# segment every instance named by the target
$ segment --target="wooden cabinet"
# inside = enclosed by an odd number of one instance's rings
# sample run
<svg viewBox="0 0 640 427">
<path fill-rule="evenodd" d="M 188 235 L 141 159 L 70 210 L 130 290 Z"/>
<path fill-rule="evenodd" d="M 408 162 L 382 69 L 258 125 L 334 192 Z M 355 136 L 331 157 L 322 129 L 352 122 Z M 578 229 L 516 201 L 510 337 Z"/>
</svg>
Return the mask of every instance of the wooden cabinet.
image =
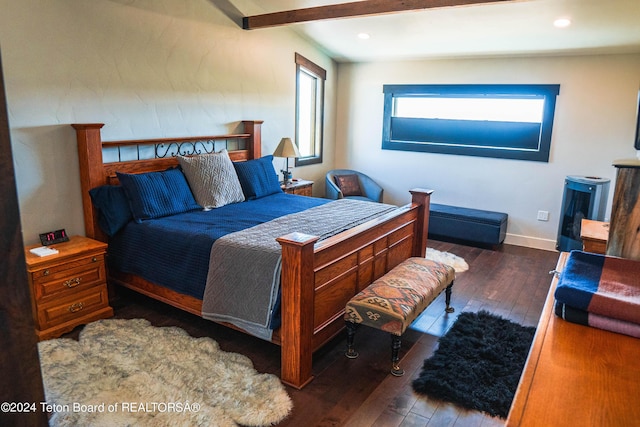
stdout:
<svg viewBox="0 0 640 427">
<path fill-rule="evenodd" d="M 609 223 L 595 220 L 582 219 L 581 224 L 581 238 L 583 242 L 583 251 L 601 254 L 605 254 L 606 250 L 609 230 Z"/>
<path fill-rule="evenodd" d="M 32 299 L 32 308 L 37 336 L 41 340 L 58 337 L 80 325 L 96 320 L 113 316 L 113 309 L 109 306 L 106 278 L 105 256 L 107 244 L 80 236 L 73 236 L 70 241 L 50 246 L 60 251 L 56 254 L 42 257 L 32 254 L 29 250 L 40 245 L 25 247 L 25 253 L 28 276 Z"/>
<path fill-rule="evenodd" d="M 286 184 L 281 185 L 284 192 L 290 194 L 294 194 L 306 196 L 312 196 L 312 191 L 313 181 L 298 179 Z"/>
<path fill-rule="evenodd" d="M 557 274 L 552 281 L 546 301 L 506 424 L 507 427 L 544 426 L 637 426 L 640 419 L 640 406 L 637 401 L 640 394 L 640 366 L 637 362 L 640 354 L 640 339 L 592 327 L 575 324 L 564 320 L 554 314 L 555 291 L 558 280 Z M 562 252 L 555 270 L 563 271 L 569 253 Z"/>
</svg>

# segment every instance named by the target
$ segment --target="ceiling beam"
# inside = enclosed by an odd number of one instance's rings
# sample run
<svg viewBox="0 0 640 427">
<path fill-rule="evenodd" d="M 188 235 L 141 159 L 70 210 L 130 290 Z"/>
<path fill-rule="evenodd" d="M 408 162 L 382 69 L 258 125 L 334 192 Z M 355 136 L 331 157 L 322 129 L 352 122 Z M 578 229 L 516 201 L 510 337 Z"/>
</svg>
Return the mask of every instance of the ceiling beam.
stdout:
<svg viewBox="0 0 640 427">
<path fill-rule="evenodd" d="M 366 0 L 360 1 L 277 12 L 259 15 L 243 17 L 243 29 L 247 30 L 319 20 L 386 14 L 425 9 L 469 5 L 485 3 L 494 3 L 514 0 Z"/>
</svg>

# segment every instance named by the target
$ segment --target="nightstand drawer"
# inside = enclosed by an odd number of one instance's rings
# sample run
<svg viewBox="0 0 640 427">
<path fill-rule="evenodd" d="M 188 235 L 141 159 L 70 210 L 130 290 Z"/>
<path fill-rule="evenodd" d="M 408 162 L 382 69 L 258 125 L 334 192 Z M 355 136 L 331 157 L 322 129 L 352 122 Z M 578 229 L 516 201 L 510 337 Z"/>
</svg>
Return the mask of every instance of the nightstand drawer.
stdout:
<svg viewBox="0 0 640 427">
<path fill-rule="evenodd" d="M 312 197 L 313 181 L 299 179 L 295 179 L 297 180 L 282 184 L 281 187 L 285 193 L 306 196 Z"/>
<path fill-rule="evenodd" d="M 309 186 L 305 186 L 300 188 L 296 188 L 292 190 L 292 194 L 295 194 L 312 197 L 312 188 L 309 184 Z"/>
<path fill-rule="evenodd" d="M 55 266 L 48 269 L 39 270 L 32 273 L 32 277 L 34 288 L 34 297 L 38 303 L 42 302 L 51 297 L 64 296 L 63 293 L 73 290 L 77 291 L 81 291 L 97 284 L 105 283 L 106 279 L 106 272 L 103 254 L 78 260 L 71 263 Z"/>
<path fill-rule="evenodd" d="M 50 303 L 39 305 L 37 311 L 38 320 L 42 330 L 53 327 L 70 320 L 83 317 L 97 310 L 108 306 L 108 298 L 106 285 L 102 285 L 83 292 L 76 292 L 66 298 L 56 299 Z"/>
<path fill-rule="evenodd" d="M 54 264 L 50 266 L 37 269 L 34 268 L 30 269 L 32 280 L 35 282 L 44 280 L 49 281 L 55 275 L 65 271 L 66 270 L 74 269 L 80 267 L 84 267 L 100 263 L 104 264 L 104 254 L 98 254 L 98 255 L 79 257 L 63 262 Z"/>
</svg>

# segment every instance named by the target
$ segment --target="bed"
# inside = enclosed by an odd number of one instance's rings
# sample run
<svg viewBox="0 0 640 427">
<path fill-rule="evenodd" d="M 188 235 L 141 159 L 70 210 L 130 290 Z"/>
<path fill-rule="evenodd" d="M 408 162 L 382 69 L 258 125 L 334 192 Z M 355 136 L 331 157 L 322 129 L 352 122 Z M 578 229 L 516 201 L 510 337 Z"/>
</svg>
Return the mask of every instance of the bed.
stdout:
<svg viewBox="0 0 640 427">
<path fill-rule="evenodd" d="M 269 340 L 281 346 L 281 380 L 294 388 L 302 388 L 312 380 L 312 357 L 314 352 L 343 330 L 344 305 L 351 297 L 408 257 L 426 255 L 430 190 L 412 189 L 410 203 L 391 210 L 384 210 L 369 219 L 365 215 L 352 227 L 327 236 L 305 233 L 295 228 L 274 238 L 278 245 L 279 272 L 277 305 L 279 309 L 279 326 L 268 336 Z M 217 152 L 222 145 L 235 165 L 243 165 L 261 159 L 261 121 L 241 121 L 242 132 L 222 135 L 121 141 L 101 141 L 101 123 L 73 124 L 77 137 L 79 164 L 86 237 L 110 243 L 109 258 L 116 257 L 117 239 L 104 232 L 90 192 L 98 188 L 118 185 L 129 176 L 168 170 L 178 165 L 181 152 L 194 155 Z M 109 263 L 108 283 L 125 287 L 207 319 L 203 304 L 204 297 L 188 290 L 176 290 L 134 273 L 120 271 Z M 313 209 L 327 209 L 320 199 L 307 198 Z M 244 331 L 248 330 L 221 319 L 213 320 Z M 305 197 L 275 193 L 276 197 Z M 263 211 L 258 206 L 255 216 Z M 193 216 L 204 215 L 196 211 Z"/>
</svg>

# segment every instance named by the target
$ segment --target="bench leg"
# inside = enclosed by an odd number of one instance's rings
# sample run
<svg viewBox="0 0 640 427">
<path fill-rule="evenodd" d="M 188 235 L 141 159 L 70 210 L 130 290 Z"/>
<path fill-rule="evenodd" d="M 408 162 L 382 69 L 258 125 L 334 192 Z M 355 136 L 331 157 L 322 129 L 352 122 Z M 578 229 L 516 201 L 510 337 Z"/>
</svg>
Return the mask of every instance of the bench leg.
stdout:
<svg viewBox="0 0 640 427">
<path fill-rule="evenodd" d="M 355 334 L 356 330 L 357 330 L 358 324 L 354 323 L 355 322 L 346 321 L 347 337 L 347 350 L 345 354 L 347 358 L 354 359 L 358 357 L 358 352 L 354 350 L 353 346 Z"/>
<path fill-rule="evenodd" d="M 399 351 L 401 347 L 401 337 L 393 334 L 391 335 L 392 341 L 392 365 L 391 374 L 395 376 L 400 376 L 404 375 L 404 370 L 399 367 Z"/>
<path fill-rule="evenodd" d="M 446 313 L 452 313 L 456 310 L 454 308 L 450 306 L 451 297 L 453 284 L 453 280 L 450 285 L 449 284 L 445 290 L 445 297 L 446 307 L 445 309 Z"/>
</svg>

